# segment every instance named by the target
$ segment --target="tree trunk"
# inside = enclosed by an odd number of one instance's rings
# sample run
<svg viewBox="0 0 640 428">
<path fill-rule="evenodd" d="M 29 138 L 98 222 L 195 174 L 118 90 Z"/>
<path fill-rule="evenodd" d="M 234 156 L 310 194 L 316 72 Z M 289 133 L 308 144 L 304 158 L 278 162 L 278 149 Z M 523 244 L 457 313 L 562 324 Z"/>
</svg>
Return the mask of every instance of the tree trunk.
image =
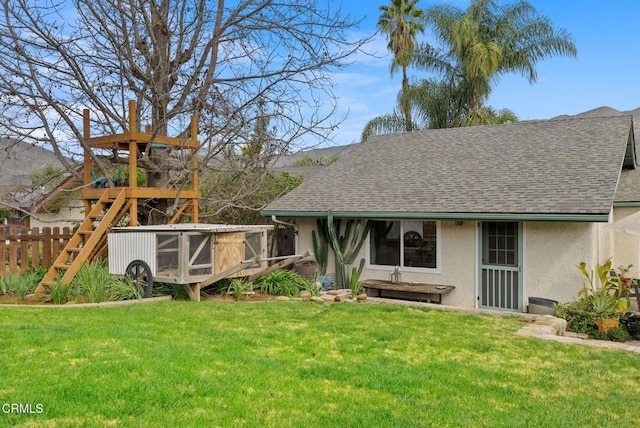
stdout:
<svg viewBox="0 0 640 428">
<path fill-rule="evenodd" d="M 411 106 L 408 97 L 404 96 L 401 101 L 401 105 L 405 117 L 406 125 L 406 132 L 413 132 L 413 127 L 411 110 Z M 407 67 L 403 65 L 403 75 L 402 90 L 404 94 L 407 94 L 409 86 L 409 80 L 407 74 Z"/>
<path fill-rule="evenodd" d="M 168 135 L 168 119 L 167 114 L 171 90 L 175 82 L 171 65 L 170 50 L 171 37 L 168 25 L 170 1 L 164 0 L 152 12 L 152 35 L 155 41 L 154 46 L 155 51 L 151 57 L 152 83 L 156 90 L 152 92 L 151 106 L 152 110 L 152 132 L 156 135 Z M 148 187 L 166 188 L 170 186 L 170 180 L 168 160 L 168 150 L 161 148 L 149 148 L 149 158 L 152 162 L 155 169 L 151 171 L 147 170 Z M 149 213 L 147 220 L 148 224 L 166 224 L 171 216 L 167 212 L 172 201 L 165 199 L 147 201 Z"/>
</svg>

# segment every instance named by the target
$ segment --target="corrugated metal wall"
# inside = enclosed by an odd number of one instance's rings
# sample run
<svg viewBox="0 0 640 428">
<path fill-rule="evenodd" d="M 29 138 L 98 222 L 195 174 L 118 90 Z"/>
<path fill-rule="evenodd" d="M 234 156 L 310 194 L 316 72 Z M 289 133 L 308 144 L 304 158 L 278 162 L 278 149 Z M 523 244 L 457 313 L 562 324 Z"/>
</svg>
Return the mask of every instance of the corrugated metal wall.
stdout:
<svg viewBox="0 0 640 428">
<path fill-rule="evenodd" d="M 108 236 L 108 251 L 109 273 L 123 276 L 129 263 L 135 260 L 142 260 L 146 262 L 151 269 L 153 275 L 156 275 L 157 270 L 156 261 L 156 237 L 154 233 L 142 232 L 136 232 L 128 233 L 110 233 Z"/>
</svg>

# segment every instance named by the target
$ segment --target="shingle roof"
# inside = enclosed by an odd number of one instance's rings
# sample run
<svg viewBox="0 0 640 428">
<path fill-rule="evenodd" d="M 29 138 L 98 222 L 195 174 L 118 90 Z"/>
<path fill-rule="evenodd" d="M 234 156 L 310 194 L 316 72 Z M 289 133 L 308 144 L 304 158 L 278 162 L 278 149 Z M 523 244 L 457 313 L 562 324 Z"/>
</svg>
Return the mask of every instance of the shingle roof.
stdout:
<svg viewBox="0 0 640 428">
<path fill-rule="evenodd" d="M 615 203 L 621 203 L 629 202 L 636 203 L 640 203 L 640 167 L 635 169 L 624 169 L 621 173 L 618 186 L 615 197 Z"/>
<path fill-rule="evenodd" d="M 300 186 L 272 203 L 262 212 L 266 215 L 310 216 L 331 210 L 342 215 L 370 215 L 430 214 L 434 216 L 448 214 L 539 214 L 606 216 L 610 212 L 632 125 L 631 115 L 574 118 L 524 122 L 509 124 L 435 130 L 380 136 L 355 146 L 338 161 L 311 177 Z"/>
</svg>

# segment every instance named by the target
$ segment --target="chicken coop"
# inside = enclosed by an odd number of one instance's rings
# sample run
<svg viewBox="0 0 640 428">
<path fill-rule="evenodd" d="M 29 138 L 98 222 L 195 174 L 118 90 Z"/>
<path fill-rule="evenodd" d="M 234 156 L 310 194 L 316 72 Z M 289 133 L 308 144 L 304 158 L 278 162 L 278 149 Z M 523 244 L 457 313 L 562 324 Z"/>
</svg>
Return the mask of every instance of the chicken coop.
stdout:
<svg viewBox="0 0 640 428">
<path fill-rule="evenodd" d="M 267 251 L 267 232 L 273 227 L 266 225 L 171 224 L 128 227 L 113 227 L 108 235 L 108 255 L 109 273 L 120 277 L 129 276 L 142 285 L 143 295 L 148 297 L 155 282 L 182 284 L 192 299 L 199 300 L 199 289 L 221 279 L 250 275 L 266 267 Z"/>
</svg>

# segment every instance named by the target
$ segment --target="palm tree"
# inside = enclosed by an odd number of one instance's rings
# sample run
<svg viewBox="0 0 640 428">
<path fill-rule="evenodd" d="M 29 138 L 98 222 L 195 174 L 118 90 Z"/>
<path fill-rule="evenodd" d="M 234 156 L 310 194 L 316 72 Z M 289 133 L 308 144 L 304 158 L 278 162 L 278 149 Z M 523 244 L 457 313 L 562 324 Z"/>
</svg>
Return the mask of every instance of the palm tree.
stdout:
<svg viewBox="0 0 640 428">
<path fill-rule="evenodd" d="M 564 29 L 554 29 L 548 17 L 537 15 L 535 8 L 525 1 L 500 6 L 497 0 L 473 0 L 465 12 L 454 6 L 435 6 L 427 10 L 425 18 L 428 24 L 432 25 L 436 35 L 443 45 L 443 49 L 437 49 L 427 44 L 421 44 L 412 57 L 412 63 L 417 66 L 437 71 L 458 81 L 466 104 L 468 125 L 486 123 L 481 114 L 483 103 L 487 98 L 500 75 L 513 72 L 521 73 L 531 83 L 535 83 L 537 79 L 535 66 L 538 60 L 557 55 L 577 56 L 577 50 L 569 33 Z"/>
<path fill-rule="evenodd" d="M 378 27 L 388 36 L 388 43 L 387 48 L 394 55 L 391 67 L 391 74 L 393 75 L 399 66 L 402 70 L 402 88 L 405 92 L 409 86 L 409 81 L 407 73 L 407 69 L 411 61 L 413 55 L 416 37 L 418 32 L 424 32 L 423 13 L 422 9 L 416 7 L 418 0 L 392 0 L 390 6 L 380 6 L 381 14 L 378 21 Z M 406 128 L 406 131 L 412 131 L 411 107 L 403 103 L 400 107 L 404 115 Z"/>
<path fill-rule="evenodd" d="M 398 107 L 391 113 L 374 118 L 366 124 L 361 136 L 361 141 L 364 142 L 374 135 L 401 133 L 406 130 L 406 119 L 402 111 L 402 105 L 408 105 L 411 109 L 413 118 L 412 129 L 416 131 L 420 130 L 458 127 L 472 124 L 465 107 L 462 103 L 463 98 L 462 89 L 451 81 L 423 80 L 417 84 L 409 86 L 406 91 L 401 91 L 398 97 Z M 489 106 L 483 106 L 475 118 L 475 124 L 501 124 L 519 121 L 514 112 L 508 109 L 496 110 Z"/>
</svg>

